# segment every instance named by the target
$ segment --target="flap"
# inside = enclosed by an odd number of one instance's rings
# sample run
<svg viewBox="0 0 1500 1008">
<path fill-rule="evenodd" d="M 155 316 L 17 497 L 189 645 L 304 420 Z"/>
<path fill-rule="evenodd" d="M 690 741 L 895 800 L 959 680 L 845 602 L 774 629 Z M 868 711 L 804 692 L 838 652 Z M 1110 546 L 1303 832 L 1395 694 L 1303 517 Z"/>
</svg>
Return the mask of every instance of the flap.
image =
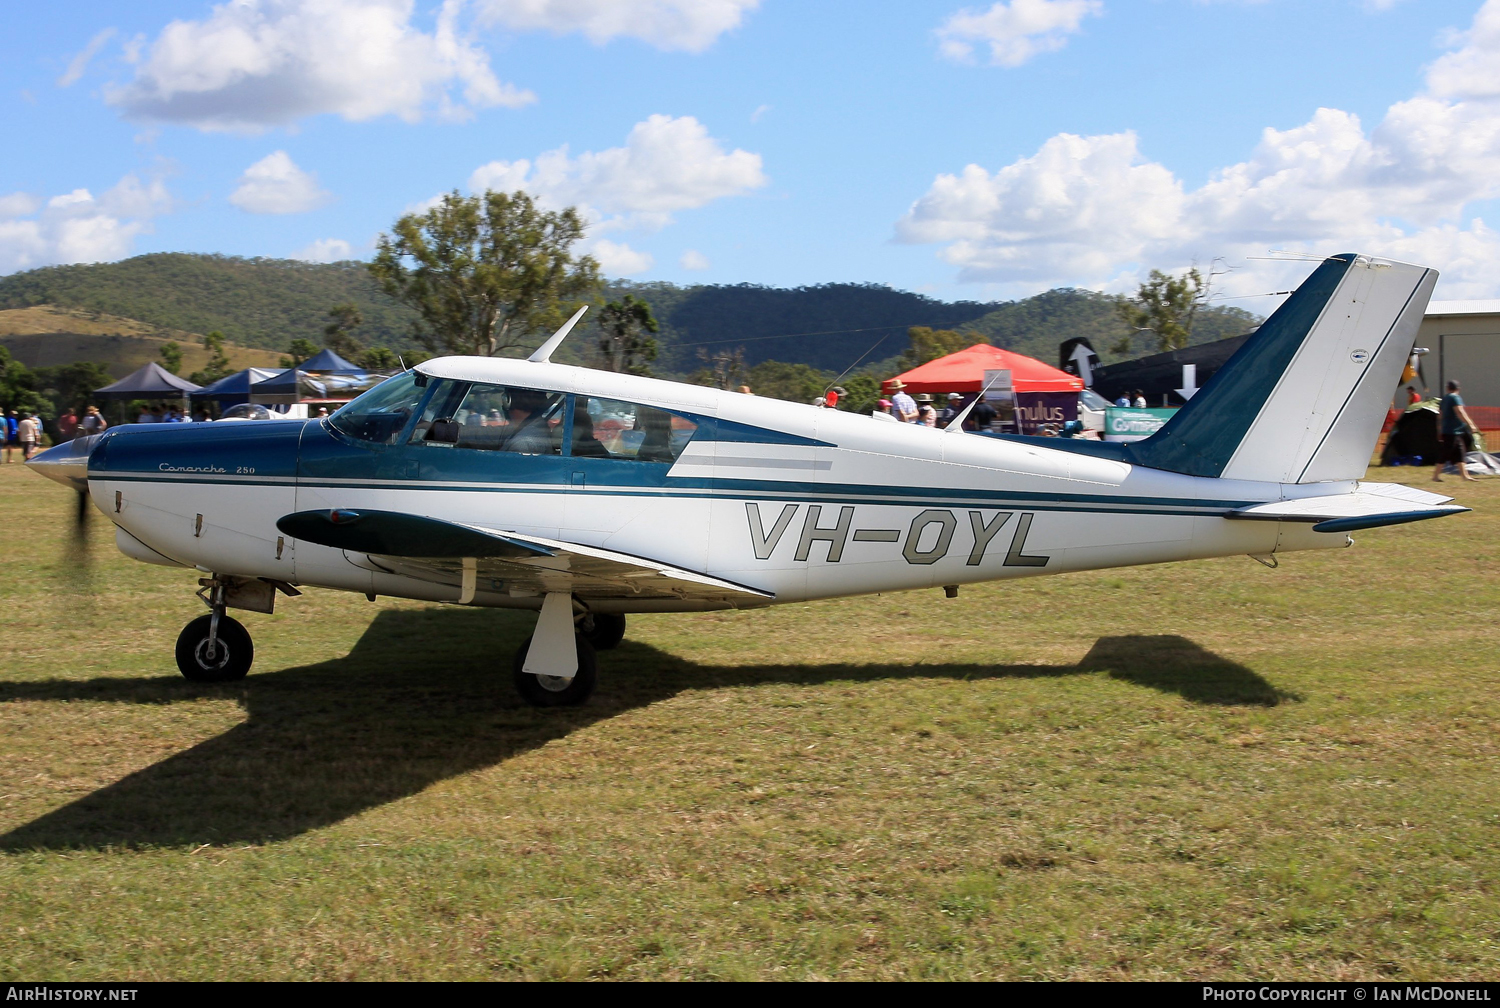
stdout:
<svg viewBox="0 0 1500 1008">
<path fill-rule="evenodd" d="M 410 514 L 362 509 L 337 509 L 299 512 L 281 517 L 276 526 L 284 533 L 309 542 L 366 555 L 375 569 L 461 588 L 461 601 L 471 601 L 476 591 L 526 596 L 565 591 L 584 599 L 683 599 L 762 603 L 775 594 L 645 558 L 592 547 Z"/>
</svg>

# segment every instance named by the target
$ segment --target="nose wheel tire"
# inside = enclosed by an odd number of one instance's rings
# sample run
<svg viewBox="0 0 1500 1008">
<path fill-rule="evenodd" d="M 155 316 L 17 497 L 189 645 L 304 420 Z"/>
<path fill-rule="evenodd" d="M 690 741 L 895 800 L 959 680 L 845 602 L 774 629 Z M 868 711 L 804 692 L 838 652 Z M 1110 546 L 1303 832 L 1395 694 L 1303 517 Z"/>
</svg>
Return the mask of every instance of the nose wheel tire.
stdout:
<svg viewBox="0 0 1500 1008">
<path fill-rule="evenodd" d="M 513 664 L 513 679 L 516 688 L 524 700 L 536 707 L 578 706 L 584 703 L 594 691 L 597 677 L 597 663 L 594 648 L 583 634 L 575 634 L 579 668 L 573 679 L 524 673 L 523 668 L 532 638 L 528 636 L 515 653 Z"/>
<path fill-rule="evenodd" d="M 591 615 L 592 627 L 584 635 L 596 651 L 613 649 L 623 640 L 626 630 L 626 618 L 624 614 L 595 613 Z"/>
<path fill-rule="evenodd" d="M 217 637 L 211 648 L 209 639 L 212 614 L 206 614 L 195 619 L 186 625 L 178 638 L 175 653 L 178 668 L 184 677 L 195 682 L 217 683 L 241 679 L 247 674 L 253 661 L 253 645 L 250 635 L 241 623 L 230 617 L 221 615 L 218 620 Z"/>
</svg>

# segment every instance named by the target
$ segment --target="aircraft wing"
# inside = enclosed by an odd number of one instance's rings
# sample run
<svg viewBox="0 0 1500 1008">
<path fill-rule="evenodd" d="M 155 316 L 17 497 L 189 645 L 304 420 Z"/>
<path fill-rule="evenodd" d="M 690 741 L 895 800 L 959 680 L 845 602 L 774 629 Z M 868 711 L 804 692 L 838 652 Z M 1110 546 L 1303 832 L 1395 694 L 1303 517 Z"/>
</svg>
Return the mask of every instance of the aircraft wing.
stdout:
<svg viewBox="0 0 1500 1008">
<path fill-rule="evenodd" d="M 1411 522 L 1465 512 L 1472 509 L 1450 503 L 1452 498 L 1397 484 L 1360 483 L 1356 492 L 1277 501 L 1254 505 L 1228 512 L 1223 516 L 1232 519 L 1286 521 L 1313 523 L 1313 530 L 1320 532 L 1342 532 Z"/>
<path fill-rule="evenodd" d="M 775 594 L 649 559 L 588 546 L 411 514 L 362 509 L 307 510 L 283 516 L 277 523 L 278 529 L 291 537 L 357 554 L 364 554 L 376 569 L 459 587 L 461 603 L 472 601 L 476 591 L 529 596 L 564 590 L 583 599 L 671 599 L 717 601 L 742 604 L 769 602 Z"/>
</svg>

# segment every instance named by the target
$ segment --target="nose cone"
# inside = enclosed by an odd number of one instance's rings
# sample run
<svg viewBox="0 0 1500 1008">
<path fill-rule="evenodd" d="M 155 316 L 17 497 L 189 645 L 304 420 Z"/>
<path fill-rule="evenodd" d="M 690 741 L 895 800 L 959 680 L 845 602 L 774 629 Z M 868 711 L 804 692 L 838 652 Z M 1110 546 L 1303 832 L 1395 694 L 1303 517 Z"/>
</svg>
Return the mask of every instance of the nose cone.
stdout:
<svg viewBox="0 0 1500 1008">
<path fill-rule="evenodd" d="M 103 435 L 90 435 L 61 443 L 31 458 L 26 464 L 42 475 L 80 491 L 87 491 L 87 470 L 90 453 Z"/>
</svg>

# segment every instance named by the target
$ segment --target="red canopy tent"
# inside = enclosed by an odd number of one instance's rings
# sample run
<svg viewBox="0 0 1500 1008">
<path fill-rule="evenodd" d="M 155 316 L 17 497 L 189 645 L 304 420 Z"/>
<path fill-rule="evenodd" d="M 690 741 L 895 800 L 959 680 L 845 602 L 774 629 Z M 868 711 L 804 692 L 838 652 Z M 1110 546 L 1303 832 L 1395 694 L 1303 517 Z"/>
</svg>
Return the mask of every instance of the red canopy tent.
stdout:
<svg viewBox="0 0 1500 1008">
<path fill-rule="evenodd" d="M 1084 388 L 1081 379 L 1035 359 L 986 344 L 980 344 L 929 362 L 897 376 L 911 393 L 978 392 L 982 388 L 985 370 L 1010 369 L 1015 392 L 1077 392 Z"/>
</svg>

